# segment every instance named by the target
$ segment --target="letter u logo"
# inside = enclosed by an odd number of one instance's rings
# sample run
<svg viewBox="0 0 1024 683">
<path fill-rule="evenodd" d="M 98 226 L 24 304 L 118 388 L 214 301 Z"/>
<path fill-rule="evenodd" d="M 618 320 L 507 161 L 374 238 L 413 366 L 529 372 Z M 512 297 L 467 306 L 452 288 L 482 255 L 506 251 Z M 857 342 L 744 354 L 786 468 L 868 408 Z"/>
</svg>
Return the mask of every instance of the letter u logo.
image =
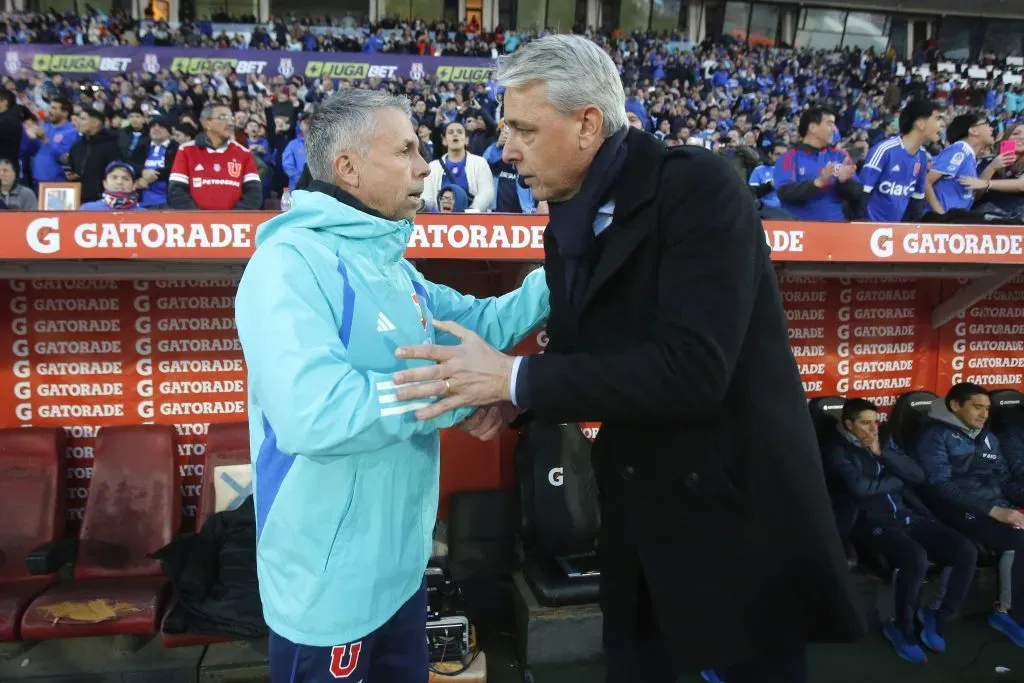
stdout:
<svg viewBox="0 0 1024 683">
<path fill-rule="evenodd" d="M 361 641 L 347 645 L 343 645 L 332 647 L 331 656 L 330 672 L 334 678 L 338 679 L 347 678 L 353 674 L 358 666 L 359 655 L 361 648 Z"/>
</svg>

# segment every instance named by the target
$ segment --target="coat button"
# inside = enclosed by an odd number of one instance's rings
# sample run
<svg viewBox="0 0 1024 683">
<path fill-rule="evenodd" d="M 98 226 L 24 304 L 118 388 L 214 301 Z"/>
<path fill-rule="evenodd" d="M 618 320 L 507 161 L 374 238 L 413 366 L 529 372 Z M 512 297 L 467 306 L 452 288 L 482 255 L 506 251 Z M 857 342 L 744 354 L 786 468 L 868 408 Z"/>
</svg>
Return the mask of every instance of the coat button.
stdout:
<svg viewBox="0 0 1024 683">
<path fill-rule="evenodd" d="M 624 466 L 621 471 L 621 477 L 625 480 L 631 480 L 635 472 L 634 468 L 631 466 Z"/>
<path fill-rule="evenodd" d="M 696 472 L 692 472 L 687 475 L 685 482 L 685 486 L 690 489 L 695 489 L 698 485 L 700 481 L 700 476 Z"/>
</svg>

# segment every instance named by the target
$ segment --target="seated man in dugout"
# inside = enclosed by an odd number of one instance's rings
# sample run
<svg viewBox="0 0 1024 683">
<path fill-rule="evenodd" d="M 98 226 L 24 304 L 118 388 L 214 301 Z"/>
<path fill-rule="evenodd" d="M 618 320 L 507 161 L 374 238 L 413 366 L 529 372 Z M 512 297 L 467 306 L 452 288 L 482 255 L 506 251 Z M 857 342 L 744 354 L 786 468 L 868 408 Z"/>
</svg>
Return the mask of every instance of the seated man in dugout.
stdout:
<svg viewBox="0 0 1024 683">
<path fill-rule="evenodd" d="M 891 437 L 882 441 L 879 434 L 879 413 L 876 405 L 862 398 L 851 398 L 845 402 L 837 435 L 826 448 L 826 463 L 831 476 L 841 482 L 842 494 L 857 513 L 851 537 L 860 551 L 879 553 L 897 573 L 895 580 L 894 618 L 883 626 L 883 632 L 901 658 L 914 663 L 927 663 L 927 657 L 919 642 L 934 652 L 945 652 L 945 623 L 961 606 L 973 581 L 977 560 L 977 549 L 970 540 L 936 521 L 909 487 L 923 483 L 925 476 L 921 468 L 903 452 Z M 945 594 L 938 610 L 919 608 L 920 593 L 930 557 L 951 570 Z M 920 642 L 915 627 L 915 616 L 920 629 Z"/>
<path fill-rule="evenodd" d="M 1024 516 L 1019 508 L 1024 507 L 1024 482 L 1014 482 L 995 435 L 986 426 L 990 409 L 990 398 L 984 387 L 971 383 L 961 383 L 952 387 L 945 398 L 933 402 L 913 453 L 925 472 L 927 485 L 920 490 L 925 502 L 941 521 L 990 550 L 1003 554 L 1013 550 L 1015 560 L 1000 562 L 1000 594 L 1012 597 L 1008 606 L 1004 597 L 989 618 L 990 626 L 1005 635 L 1019 647 L 1024 647 L 1024 561 L 1019 559 L 1024 553 Z"/>
</svg>

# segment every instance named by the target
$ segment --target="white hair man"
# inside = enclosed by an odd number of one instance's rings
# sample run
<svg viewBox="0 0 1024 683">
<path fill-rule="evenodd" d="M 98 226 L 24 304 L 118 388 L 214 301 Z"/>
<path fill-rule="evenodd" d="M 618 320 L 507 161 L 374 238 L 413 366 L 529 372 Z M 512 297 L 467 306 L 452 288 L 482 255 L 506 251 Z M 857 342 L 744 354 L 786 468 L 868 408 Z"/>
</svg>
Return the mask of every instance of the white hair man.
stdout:
<svg viewBox="0 0 1024 683">
<path fill-rule="evenodd" d="M 601 598 L 609 682 L 667 683 L 686 673 L 712 668 L 730 683 L 797 683 L 806 680 L 805 648 L 808 640 L 852 640 L 865 631 L 822 475 L 822 466 L 763 231 L 752 198 L 738 175 L 719 156 L 692 146 L 665 147 L 651 135 L 627 127 L 622 86 L 613 60 L 593 43 L 579 36 L 549 35 L 500 60 L 497 80 L 506 87 L 504 119 L 511 129 L 502 156 L 515 164 L 536 198 L 550 202 L 550 225 L 544 248 L 552 306 L 545 354 L 511 358 L 455 324 L 437 323 L 462 338 L 459 347 L 423 345 L 398 350 L 401 358 L 429 358 L 437 364 L 396 374 L 402 400 L 445 395 L 417 415 L 427 421 L 465 405 L 487 405 L 512 398 L 535 418 L 551 422 L 602 421 L 594 449 L 601 500 Z"/>
<path fill-rule="evenodd" d="M 399 344 L 436 340 L 430 321 L 436 316 L 457 319 L 496 346 L 510 349 L 548 317 L 548 293 L 542 272 L 528 276 L 520 289 L 503 297 L 479 300 L 425 280 L 403 257 L 427 173 L 405 99 L 381 92 L 347 89 L 324 101 L 312 116 L 306 139 L 308 180 L 297 185 L 291 209 L 258 227 L 255 252 L 242 277 L 236 300 L 237 326 L 249 374 L 249 413 L 257 537 L 257 569 L 265 619 L 271 631 L 269 650 L 272 683 L 324 683 L 342 678 L 387 683 L 427 683 L 425 567 L 430 556 L 439 491 L 439 430 L 457 424 L 481 439 L 494 438 L 508 421 L 508 411 L 497 407 L 458 410 L 431 421 L 418 421 L 412 411 L 431 402 L 398 400 L 391 373 L 414 365 L 394 357 Z"/>
</svg>

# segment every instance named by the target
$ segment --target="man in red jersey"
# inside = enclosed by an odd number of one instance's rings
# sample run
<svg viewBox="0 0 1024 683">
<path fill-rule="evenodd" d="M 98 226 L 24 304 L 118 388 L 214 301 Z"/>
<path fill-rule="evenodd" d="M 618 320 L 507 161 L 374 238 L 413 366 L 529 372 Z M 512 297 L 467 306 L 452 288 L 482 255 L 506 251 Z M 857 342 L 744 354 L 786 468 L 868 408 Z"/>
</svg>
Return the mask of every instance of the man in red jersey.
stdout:
<svg viewBox="0 0 1024 683">
<path fill-rule="evenodd" d="M 259 210 L 262 206 L 262 188 L 256 165 L 251 153 L 235 141 L 233 135 L 234 120 L 230 108 L 223 105 L 208 105 L 200 115 L 204 133 L 194 141 L 181 145 L 175 159 L 169 178 L 167 198 L 169 208 L 179 210 Z"/>
</svg>

